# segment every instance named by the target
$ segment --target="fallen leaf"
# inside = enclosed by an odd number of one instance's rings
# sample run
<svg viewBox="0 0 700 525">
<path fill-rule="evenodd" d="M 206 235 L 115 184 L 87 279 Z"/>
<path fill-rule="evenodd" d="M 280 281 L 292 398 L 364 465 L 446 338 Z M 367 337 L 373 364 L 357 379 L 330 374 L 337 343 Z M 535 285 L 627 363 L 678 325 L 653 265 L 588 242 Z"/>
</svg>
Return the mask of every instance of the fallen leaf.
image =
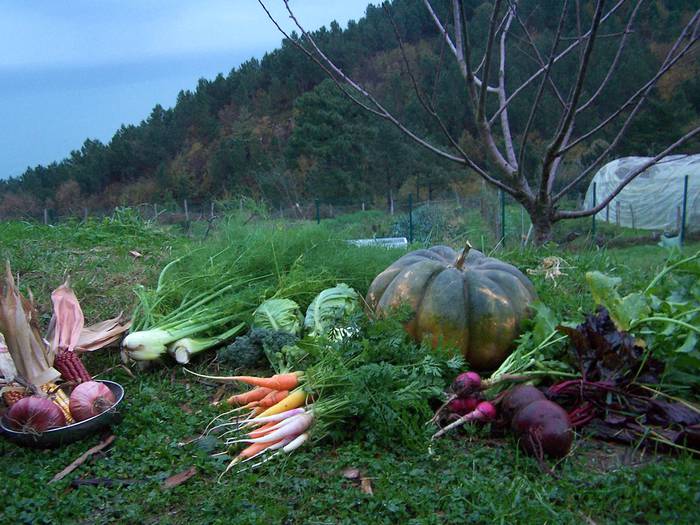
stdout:
<svg viewBox="0 0 700 525">
<path fill-rule="evenodd" d="M 140 252 L 133 250 L 128 253 L 131 255 L 136 259 L 142 257 L 142 255 Z"/>
<path fill-rule="evenodd" d="M 163 488 L 168 489 L 173 488 L 182 484 L 188 480 L 192 477 L 197 474 L 197 469 L 194 465 L 188 469 L 172 476 L 166 479 L 163 483 Z"/>
</svg>

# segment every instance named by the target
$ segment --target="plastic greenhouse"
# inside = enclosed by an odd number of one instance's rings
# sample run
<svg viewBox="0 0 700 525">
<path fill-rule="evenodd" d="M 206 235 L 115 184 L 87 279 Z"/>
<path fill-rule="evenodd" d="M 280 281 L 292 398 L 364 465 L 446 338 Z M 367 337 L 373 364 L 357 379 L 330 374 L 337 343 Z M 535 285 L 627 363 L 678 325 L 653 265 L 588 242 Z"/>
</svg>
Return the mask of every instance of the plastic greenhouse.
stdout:
<svg viewBox="0 0 700 525">
<path fill-rule="evenodd" d="M 679 230 L 681 218 L 685 176 L 688 175 L 686 214 L 685 226 L 687 230 L 700 230 L 700 154 L 670 156 L 646 170 L 633 180 L 612 200 L 608 206 L 596 215 L 596 219 L 627 227 L 674 232 Z M 584 203 L 584 210 L 593 207 L 593 190 L 595 182 L 596 203 L 602 202 L 632 170 L 650 159 L 646 157 L 624 157 L 613 161 L 602 167 L 593 178 L 586 192 Z"/>
</svg>

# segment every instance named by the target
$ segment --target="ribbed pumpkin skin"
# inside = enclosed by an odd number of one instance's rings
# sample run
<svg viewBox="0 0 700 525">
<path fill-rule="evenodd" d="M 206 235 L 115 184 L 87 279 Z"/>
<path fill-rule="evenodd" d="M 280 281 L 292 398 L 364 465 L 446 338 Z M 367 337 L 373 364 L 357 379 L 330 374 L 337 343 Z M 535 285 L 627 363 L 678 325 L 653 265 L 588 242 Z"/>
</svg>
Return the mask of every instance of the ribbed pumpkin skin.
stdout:
<svg viewBox="0 0 700 525">
<path fill-rule="evenodd" d="M 367 302 L 370 308 L 378 314 L 385 313 L 403 304 L 408 305 L 416 315 L 406 325 L 407 332 L 417 341 L 429 336 L 434 346 L 441 340 L 459 348 L 472 369 L 482 371 L 496 369 L 511 352 L 522 321 L 529 315 L 528 306 L 537 296 L 530 280 L 516 268 L 473 249 L 469 250 L 461 269 L 456 267 L 460 254 L 448 246 L 436 246 L 405 254 L 375 278 L 368 291 Z"/>
</svg>

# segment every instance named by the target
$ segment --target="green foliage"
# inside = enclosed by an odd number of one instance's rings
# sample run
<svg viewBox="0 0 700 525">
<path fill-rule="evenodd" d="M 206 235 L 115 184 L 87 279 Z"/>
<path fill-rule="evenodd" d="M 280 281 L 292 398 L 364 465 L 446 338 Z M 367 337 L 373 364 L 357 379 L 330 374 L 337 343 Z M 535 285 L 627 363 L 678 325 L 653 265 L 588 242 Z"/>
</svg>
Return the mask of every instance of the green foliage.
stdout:
<svg viewBox="0 0 700 525">
<path fill-rule="evenodd" d="M 170 525 L 197 523 L 364 523 L 383 524 L 544 523 L 576 524 L 591 520 L 601 524 L 652 523 L 696 523 L 700 521 L 698 459 L 688 455 L 665 456 L 636 452 L 578 436 L 574 453 L 557 465 L 558 480 L 542 474 L 535 460 L 522 454 L 514 442 L 455 438 L 437 442 L 433 454 L 392 445 L 388 447 L 364 440 L 365 430 L 338 442 L 322 443 L 300 450 L 283 463 L 271 462 L 260 470 L 243 472 L 218 484 L 214 481 L 225 467 L 224 460 L 210 457 L 211 443 L 204 441 L 185 446 L 178 445 L 199 435 L 203 422 L 218 414 L 209 402 L 216 389 L 196 381 L 179 369 L 160 369 L 131 377 L 119 365 L 118 352 L 108 350 L 83 357 L 90 372 L 123 384 L 126 390 L 121 423 L 112 429 L 117 438 L 111 448 L 91 458 L 62 481 L 48 485 L 50 479 L 101 439 L 101 435 L 57 449 L 44 451 L 18 447 L 1 438 L 0 456 L 2 516 L 9 523 L 159 523 Z M 10 259 L 23 287 L 33 289 L 41 313 L 50 312 L 49 293 L 70 272 L 87 318 L 96 321 L 133 308 L 135 299 L 130 289 L 137 282 L 154 287 L 160 268 L 174 253 L 193 246 L 193 241 L 152 229 L 145 239 L 92 221 L 85 225 L 74 224 L 51 227 L 15 222 L 0 222 L 0 257 Z M 572 268 L 554 284 L 542 275 L 531 276 L 541 300 L 550 307 L 556 318 L 573 319 L 595 306 L 583 274 L 594 269 L 625 278 L 619 287 L 622 295 L 644 289 L 664 265 L 667 253 L 654 245 L 620 249 L 563 253 L 546 246 L 537 250 L 503 252 L 500 257 L 522 269 L 536 267 L 544 256 L 559 254 Z M 361 291 L 366 273 L 379 272 L 398 254 L 381 249 L 362 250 L 339 243 L 313 249 L 312 258 L 326 259 L 345 280 Z M 670 291 L 692 290 L 691 270 L 672 274 L 658 285 Z M 342 472 L 354 467 L 371 480 L 374 495 L 365 494 Z M 165 478 L 196 466 L 197 474 L 183 485 L 168 490 L 161 485 Z M 70 487 L 73 480 L 110 479 L 115 485 Z M 127 253 L 133 248 L 144 255 L 136 260 Z M 211 373 L 203 362 L 195 367 L 200 373 Z M 654 296 L 669 297 L 659 289 Z M 46 326 L 48 314 L 39 319 Z M 614 512 L 607 511 L 613 501 Z"/>
<path fill-rule="evenodd" d="M 165 199 L 206 199 L 243 194 L 261 198 L 276 205 L 321 199 L 338 202 L 348 198 L 387 203 L 410 183 L 425 191 L 447 194 L 450 181 L 466 176 L 462 166 L 451 165 L 408 141 L 394 126 L 361 110 L 340 93 L 319 68 L 285 39 L 281 47 L 266 54 L 261 60 L 250 59 L 227 74 L 200 80 L 194 90 L 181 90 L 172 109 L 157 105 L 139 125 L 123 125 L 106 144 L 88 139 L 61 162 L 29 168 L 18 178 L 0 181 L 0 201 L 31 203 L 35 213 L 44 206 L 68 209 L 55 198 L 60 187 L 78 187 L 81 196 L 109 206 Z M 363 17 L 343 28 L 334 23 L 313 33 L 318 44 L 336 63 L 373 92 L 411 130 L 435 144 L 449 146 L 440 125 L 424 110 L 415 93 L 384 9 L 370 6 Z M 445 49 L 428 11 L 420 3 L 394 0 L 388 4 L 398 27 L 416 82 L 465 152 L 488 170 L 471 110 L 465 102 L 463 78 L 455 61 Z M 619 107 L 635 90 L 653 76 L 668 46 L 695 8 L 691 1 L 644 2 L 638 16 L 639 26 L 631 35 L 615 73 L 593 105 L 576 117 L 577 130 L 589 130 Z M 657 153 L 698 121 L 697 75 L 681 66 L 651 94 L 614 154 L 618 155 Z M 553 93 L 545 89 L 524 161 L 526 173 L 539 174 L 542 153 L 561 117 L 561 105 Z M 543 7 L 538 1 L 530 0 L 519 3 L 519 12 L 539 50 L 550 49 L 554 38 L 559 4 Z M 522 53 L 521 44 L 529 38 L 517 24 L 512 24 L 512 43 L 508 46 L 506 84 L 510 93 L 540 67 Z M 582 95 L 584 102 L 596 91 L 606 75 L 617 50 L 619 38 L 601 38 L 596 42 Z M 476 57 L 482 57 L 492 2 L 475 0 L 464 5 Z M 526 123 L 538 83 L 533 82 L 511 101 L 508 108 L 512 123 Z M 562 93 L 569 93 L 576 75 L 575 52 L 554 66 L 550 76 Z M 594 3 L 588 0 L 578 9 L 571 3 L 565 19 L 565 39 L 575 35 L 579 24 L 587 27 Z M 607 34 L 622 32 L 632 6 L 624 5 L 604 25 Z M 610 143 L 618 129 L 608 126 L 595 137 L 602 144 Z M 446 21 L 452 14 L 447 2 L 435 2 L 440 18 Z M 577 152 L 572 171 L 581 172 L 580 158 Z M 516 145 L 523 128 L 513 127 Z M 686 145 L 689 152 L 697 149 L 697 142 Z"/>
</svg>

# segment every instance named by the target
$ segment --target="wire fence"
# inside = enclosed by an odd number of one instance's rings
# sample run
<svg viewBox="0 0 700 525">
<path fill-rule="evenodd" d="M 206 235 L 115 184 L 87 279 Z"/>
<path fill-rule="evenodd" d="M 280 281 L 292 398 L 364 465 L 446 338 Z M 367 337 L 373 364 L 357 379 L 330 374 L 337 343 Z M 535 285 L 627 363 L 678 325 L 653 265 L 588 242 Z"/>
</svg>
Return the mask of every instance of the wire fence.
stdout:
<svg viewBox="0 0 700 525">
<path fill-rule="evenodd" d="M 236 214 L 245 224 L 269 220 L 321 222 L 331 220 L 341 223 L 361 236 L 382 237 L 405 237 L 409 243 L 459 243 L 468 240 L 476 246 L 512 248 L 525 245 L 533 239 L 533 229 L 529 215 L 523 206 L 505 193 L 486 187 L 479 194 L 461 195 L 455 193 L 453 197 L 434 200 L 418 200 L 411 194 L 377 200 L 326 201 L 318 199 L 276 207 L 244 197 L 223 201 L 198 201 L 186 199 L 168 204 L 144 203 L 128 207 L 129 211 L 141 220 L 164 225 L 182 225 L 187 232 L 195 223 L 207 223 L 206 235 L 220 218 Z M 596 216 L 557 223 L 554 232 L 554 240 L 560 244 L 584 241 L 600 245 L 644 243 L 670 237 L 680 244 L 686 236 L 697 237 L 697 232 L 689 232 L 686 217 L 687 191 L 678 212 L 676 224 L 663 231 L 649 231 L 636 228 L 633 219 L 631 228 L 620 225 L 620 218 L 624 216 L 620 202 L 613 202 Z M 84 207 L 59 210 L 54 209 L 5 211 L 0 220 L 25 220 L 41 222 L 47 225 L 111 217 L 125 208 L 105 208 L 97 209 Z M 567 208 L 583 209 L 584 203 L 582 195 L 577 201 L 565 203 Z M 630 205 L 626 212 L 635 217 L 635 209 Z M 610 213 L 611 206 L 617 206 L 615 214 Z M 598 198 L 594 193 L 593 206 Z"/>
</svg>

